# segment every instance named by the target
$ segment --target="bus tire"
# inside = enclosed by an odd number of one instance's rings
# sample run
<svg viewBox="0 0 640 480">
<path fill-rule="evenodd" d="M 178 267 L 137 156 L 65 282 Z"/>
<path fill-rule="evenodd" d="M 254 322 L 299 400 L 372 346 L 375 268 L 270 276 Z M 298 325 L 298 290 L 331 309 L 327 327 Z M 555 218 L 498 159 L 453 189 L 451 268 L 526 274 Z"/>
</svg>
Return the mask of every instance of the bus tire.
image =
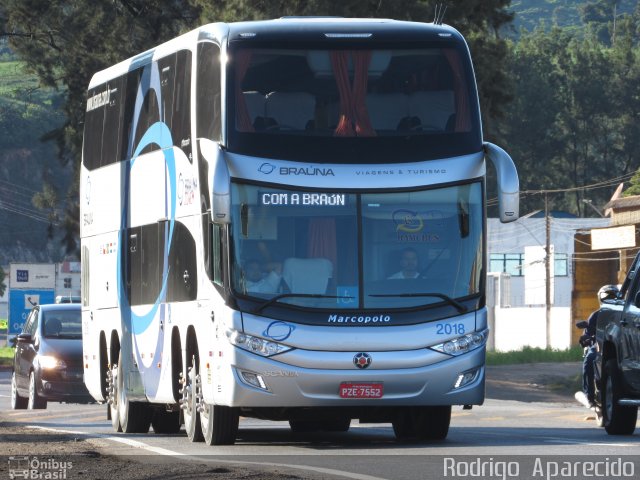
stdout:
<svg viewBox="0 0 640 480">
<path fill-rule="evenodd" d="M 157 409 L 154 413 L 151 421 L 151 425 L 156 434 L 175 434 L 180 432 L 181 425 L 180 420 L 180 411 L 167 411 L 163 409 Z"/>
<path fill-rule="evenodd" d="M 434 406 L 424 407 L 422 413 L 424 416 L 423 424 L 421 426 L 421 430 L 418 437 L 423 440 L 443 440 L 447 437 L 450 425 L 452 407 L 450 406 Z"/>
<path fill-rule="evenodd" d="M 14 371 L 12 375 L 11 386 L 11 408 L 14 410 L 26 409 L 28 405 L 28 399 L 19 395 L 17 387 L 16 375 Z"/>
<path fill-rule="evenodd" d="M 451 406 L 427 406 L 425 407 L 410 407 L 402 409 L 396 414 L 396 417 L 392 423 L 396 438 L 400 441 L 443 440 L 447 437 L 450 424 L 451 414 Z"/>
<path fill-rule="evenodd" d="M 322 428 L 324 431 L 331 432 L 346 432 L 350 429 L 351 419 L 349 418 L 339 418 L 325 422 Z"/>
<path fill-rule="evenodd" d="M 192 358 L 191 366 L 189 366 L 183 387 L 182 400 L 183 414 L 184 424 L 187 435 L 191 442 L 202 442 L 204 438 L 201 425 L 200 416 L 197 409 L 198 405 L 197 398 L 197 364 L 194 356 Z"/>
<path fill-rule="evenodd" d="M 124 370 L 122 366 L 122 353 L 120 352 L 118 361 L 117 384 L 117 392 L 118 396 L 117 403 L 117 414 L 122 433 L 148 433 L 151 423 L 152 409 L 147 403 L 135 402 L 130 402 L 124 389 Z"/>
<path fill-rule="evenodd" d="M 215 405 L 211 405 L 204 403 L 202 411 L 200 415 L 201 426 L 204 439 L 207 445 L 231 445 L 235 443 L 237 435 L 239 422 L 239 413 L 237 408 Z"/>
<path fill-rule="evenodd" d="M 622 398 L 622 379 L 616 363 L 615 359 L 610 359 L 605 364 L 602 381 L 603 387 L 602 397 L 603 401 L 603 406 L 602 411 L 604 427 L 609 435 L 630 435 L 634 432 L 637 419 L 637 406 L 625 406 L 619 405 L 618 401 Z"/>
</svg>

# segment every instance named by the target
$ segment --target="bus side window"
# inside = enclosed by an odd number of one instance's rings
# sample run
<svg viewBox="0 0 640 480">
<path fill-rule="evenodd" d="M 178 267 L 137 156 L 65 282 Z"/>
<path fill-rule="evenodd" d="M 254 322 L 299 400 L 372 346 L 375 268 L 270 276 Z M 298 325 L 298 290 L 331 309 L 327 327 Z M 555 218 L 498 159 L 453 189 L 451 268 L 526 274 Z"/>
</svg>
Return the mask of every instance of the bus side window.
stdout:
<svg viewBox="0 0 640 480">
<path fill-rule="evenodd" d="M 137 92 L 143 70 L 139 68 L 129 72 L 126 76 L 126 84 L 124 96 L 124 113 L 122 123 L 123 138 L 121 144 L 121 153 L 120 158 L 124 160 L 129 160 L 135 148 L 135 144 L 131 136 L 134 130 L 133 123 Z"/>
<path fill-rule="evenodd" d="M 176 53 L 176 71 L 174 89 L 171 131 L 173 139 L 174 145 L 183 150 L 187 158 L 192 162 L 191 147 L 191 125 L 190 121 L 191 79 L 191 70 L 192 66 L 191 57 L 191 51 L 183 50 Z"/>
<path fill-rule="evenodd" d="M 196 106 L 197 138 L 206 138 L 215 141 L 219 141 L 221 136 L 221 110 L 220 49 L 216 44 L 209 42 L 203 42 L 198 45 L 198 54 L 196 86 L 197 90 L 196 97 Z"/>
<path fill-rule="evenodd" d="M 83 163 L 88 170 L 93 170 L 101 166 L 102 156 L 102 136 L 104 117 L 104 108 L 92 108 L 89 103 L 85 115 L 83 150 Z M 88 90 L 88 98 L 91 99 L 97 96 L 101 90 L 106 87 L 103 86 Z"/>
<path fill-rule="evenodd" d="M 104 166 L 120 161 L 120 143 L 122 140 L 122 132 L 121 128 L 122 118 L 122 103 L 125 81 L 124 77 L 119 77 L 108 82 L 109 96 L 109 100 L 105 107 L 104 123 L 102 143 L 102 160 L 101 165 Z"/>
<path fill-rule="evenodd" d="M 176 54 L 171 55 L 158 60 L 158 67 L 160 76 L 162 111 L 162 120 L 171 131 L 173 118 L 172 118 L 174 106 L 174 91 L 176 71 Z M 175 145 L 175 138 L 173 138 L 173 144 Z"/>
</svg>

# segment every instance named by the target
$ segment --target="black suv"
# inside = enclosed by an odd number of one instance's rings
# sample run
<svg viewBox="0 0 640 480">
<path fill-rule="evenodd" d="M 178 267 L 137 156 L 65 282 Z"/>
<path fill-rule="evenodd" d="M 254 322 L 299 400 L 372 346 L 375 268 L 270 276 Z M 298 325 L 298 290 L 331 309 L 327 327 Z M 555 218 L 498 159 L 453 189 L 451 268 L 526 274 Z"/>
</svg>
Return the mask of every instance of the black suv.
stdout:
<svg viewBox="0 0 640 480">
<path fill-rule="evenodd" d="M 640 277 L 637 273 L 640 267 L 640 251 L 633 262 L 624 282 L 614 298 L 602 300 L 602 305 L 597 320 L 596 340 L 598 345 L 599 355 L 596 364 L 596 398 L 601 414 L 601 423 L 610 435 L 629 435 L 634 432 L 637 420 L 638 405 L 640 407 Z"/>
</svg>

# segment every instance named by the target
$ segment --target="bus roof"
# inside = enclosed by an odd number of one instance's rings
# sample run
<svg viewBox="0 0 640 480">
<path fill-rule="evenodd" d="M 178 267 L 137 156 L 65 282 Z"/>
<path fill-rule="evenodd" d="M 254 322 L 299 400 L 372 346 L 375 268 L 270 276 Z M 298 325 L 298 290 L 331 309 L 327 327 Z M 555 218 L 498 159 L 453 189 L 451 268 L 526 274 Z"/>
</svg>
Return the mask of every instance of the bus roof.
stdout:
<svg viewBox="0 0 640 480">
<path fill-rule="evenodd" d="M 246 42 L 248 46 L 269 42 L 289 41 L 294 37 L 297 42 L 327 42 L 328 48 L 332 42 L 349 40 L 360 41 L 404 42 L 419 40 L 435 40 L 455 37 L 460 41 L 464 41 L 458 31 L 448 25 L 383 19 L 341 18 L 337 17 L 284 17 L 279 19 L 228 23 L 213 23 L 202 26 L 151 49 L 134 56 L 95 74 L 90 81 L 89 89 L 95 87 L 138 67 L 148 63 L 154 58 L 160 58 L 181 49 L 189 48 L 199 40 L 210 38 L 225 39 L 229 42 Z"/>
</svg>

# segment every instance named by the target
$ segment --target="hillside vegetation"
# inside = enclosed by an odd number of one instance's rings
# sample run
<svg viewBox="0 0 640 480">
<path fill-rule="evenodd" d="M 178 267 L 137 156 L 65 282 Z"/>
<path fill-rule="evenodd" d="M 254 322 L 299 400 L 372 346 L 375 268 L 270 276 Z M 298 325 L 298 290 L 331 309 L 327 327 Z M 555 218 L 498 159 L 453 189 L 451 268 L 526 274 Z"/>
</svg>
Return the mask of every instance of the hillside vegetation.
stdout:
<svg viewBox="0 0 640 480">
<path fill-rule="evenodd" d="M 610 20 L 613 20 L 614 10 L 616 15 L 631 14 L 637 6 L 639 0 L 610 0 L 606 2 L 590 0 L 511 0 L 511 10 L 516 13 L 513 26 L 517 32 L 523 28 L 530 32 L 543 23 L 546 27 L 557 26 L 566 28 L 570 31 L 581 31 L 589 21 L 600 20 L 608 15 Z"/>
<path fill-rule="evenodd" d="M 44 135 L 63 124 L 63 116 L 60 110 L 61 94 L 51 89 L 40 87 L 37 76 L 26 72 L 23 64 L 5 51 L 0 57 L 0 265 L 13 261 L 42 261 L 57 260 L 59 256 L 55 242 L 48 239 L 49 214 L 37 209 L 32 202 L 33 196 L 41 190 L 45 178 L 52 179 L 55 184 L 64 187 L 69 181 L 68 171 L 61 172 L 58 166 L 56 145 L 52 142 L 42 142 Z"/>
</svg>

